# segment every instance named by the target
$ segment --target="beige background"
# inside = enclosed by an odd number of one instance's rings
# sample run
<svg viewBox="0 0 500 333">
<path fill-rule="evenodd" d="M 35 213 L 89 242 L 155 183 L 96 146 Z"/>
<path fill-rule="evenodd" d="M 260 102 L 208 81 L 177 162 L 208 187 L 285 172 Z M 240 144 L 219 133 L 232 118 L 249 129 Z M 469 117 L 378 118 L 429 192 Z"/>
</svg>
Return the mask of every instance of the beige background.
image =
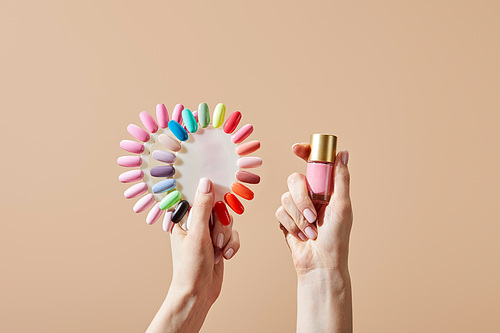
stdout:
<svg viewBox="0 0 500 333">
<path fill-rule="evenodd" d="M 262 183 L 256 190 L 256 199 L 246 207 L 249 211 L 235 221 L 243 242 L 241 252 L 228 264 L 222 294 L 208 316 L 203 332 L 292 332 L 295 328 L 295 277 L 289 254 L 274 216 L 288 173 L 306 168 L 288 149 L 296 141 L 307 141 L 311 132 L 330 132 L 339 136 L 340 149 L 349 149 L 355 219 L 352 235 L 350 264 L 354 294 L 354 324 L 357 332 L 499 332 L 500 269 L 499 156 L 500 1 L 240 1 L 4 1 L 0 15 L 1 53 L 1 110 L 2 174 L 0 252 L 0 332 L 140 332 L 146 328 L 166 293 L 171 275 L 169 240 L 158 224 L 150 227 L 130 210 L 134 202 L 123 199 L 125 186 L 116 179 L 122 169 L 115 164 L 128 122 L 139 122 L 138 113 L 143 110 L 153 111 L 156 103 L 166 103 L 170 111 L 178 101 L 192 107 L 205 100 L 212 107 L 220 101 L 243 112 L 245 121 L 255 124 L 254 138 L 262 140 Z"/>
</svg>

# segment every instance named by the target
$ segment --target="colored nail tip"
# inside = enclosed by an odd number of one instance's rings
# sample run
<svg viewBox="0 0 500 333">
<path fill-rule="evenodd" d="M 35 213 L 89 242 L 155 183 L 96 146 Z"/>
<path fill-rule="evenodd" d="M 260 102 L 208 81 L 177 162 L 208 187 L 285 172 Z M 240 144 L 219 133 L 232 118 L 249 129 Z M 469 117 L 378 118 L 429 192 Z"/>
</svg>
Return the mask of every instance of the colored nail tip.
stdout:
<svg viewBox="0 0 500 333">
<path fill-rule="evenodd" d="M 163 210 L 169 209 L 170 208 L 181 199 L 181 194 L 179 191 L 175 190 L 166 195 L 160 202 L 160 208 Z"/>
<path fill-rule="evenodd" d="M 171 164 L 175 162 L 176 160 L 176 155 L 171 152 L 169 152 L 161 150 L 155 150 L 154 152 L 153 150 L 152 157 L 157 161 Z"/>
<path fill-rule="evenodd" d="M 243 168 L 254 168 L 258 167 L 262 165 L 262 159 L 258 157 L 242 157 L 238 159 L 237 162 L 238 167 Z"/>
<path fill-rule="evenodd" d="M 124 167 L 140 167 L 142 164 L 142 160 L 141 156 L 122 156 L 117 159 L 117 164 Z"/>
<path fill-rule="evenodd" d="M 129 171 L 123 172 L 123 173 L 119 175 L 119 181 L 123 183 L 128 183 L 138 181 L 143 179 L 144 174 L 142 170 L 131 170 Z"/>
<path fill-rule="evenodd" d="M 165 105 L 163 104 L 158 104 L 156 107 L 156 114 L 159 126 L 162 128 L 167 128 L 168 126 L 169 117 L 167 109 Z"/>
<path fill-rule="evenodd" d="M 154 194 L 166 192 L 176 187 L 176 183 L 175 179 L 171 178 L 168 178 L 153 185 L 152 190 Z"/>
<path fill-rule="evenodd" d="M 126 190 L 125 189 L 124 194 L 125 198 L 130 199 L 138 196 L 146 192 L 148 187 L 147 188 L 147 184 L 143 182 L 141 182 L 133 185 Z"/>
<path fill-rule="evenodd" d="M 163 212 L 163 210 L 161 210 L 159 206 L 159 202 L 155 204 L 148 213 L 148 214 L 146 218 L 146 223 L 149 225 L 151 225 L 155 223 L 161 216 Z"/>
<path fill-rule="evenodd" d="M 145 151 L 143 150 L 145 149 L 143 144 L 134 141 L 128 140 L 122 140 L 120 143 L 120 147 L 126 151 L 132 153 L 140 154 Z"/>
<path fill-rule="evenodd" d="M 143 211 L 149 207 L 154 201 L 154 199 L 153 194 L 148 194 L 143 197 L 139 199 L 133 207 L 133 211 L 136 213 L 139 213 Z"/>
<path fill-rule="evenodd" d="M 135 138 L 139 140 L 139 141 L 146 142 L 150 140 L 150 134 L 138 126 L 134 124 L 129 124 L 127 127 L 127 131 Z"/>
<path fill-rule="evenodd" d="M 236 214 L 241 215 L 244 211 L 244 207 L 243 205 L 237 198 L 234 194 L 228 192 L 224 195 L 224 199 L 226 203 Z"/>
<path fill-rule="evenodd" d="M 198 109 L 198 116 L 199 122 L 201 127 L 204 128 L 208 127 L 210 123 L 210 116 L 209 109 L 207 103 L 202 102 L 202 103 L 199 104 Z"/>
<path fill-rule="evenodd" d="M 178 152 L 181 148 L 181 146 L 180 142 L 170 136 L 169 136 L 165 134 L 162 134 L 158 136 L 158 141 L 164 146 L 168 149 L 174 152 Z"/>
<path fill-rule="evenodd" d="M 170 211 L 166 211 L 163 219 L 162 226 L 162 227 L 165 232 L 169 232 L 172 229 L 173 225 L 172 221 L 171 220 L 172 212 Z"/>
<path fill-rule="evenodd" d="M 225 116 L 226 106 L 222 103 L 218 103 L 215 108 L 213 116 L 213 126 L 216 128 L 220 127 L 223 124 Z"/>
<path fill-rule="evenodd" d="M 237 144 L 243 142 L 253 131 L 253 127 L 251 124 L 247 124 L 241 128 L 233 134 L 231 140 L 232 138 L 233 143 Z"/>
<path fill-rule="evenodd" d="M 241 119 L 241 112 L 237 111 L 234 111 L 229 117 L 225 123 L 223 128 L 224 132 L 231 135 L 238 125 Z"/>
<path fill-rule="evenodd" d="M 235 175 L 236 179 L 242 182 L 250 184 L 259 184 L 260 182 L 260 176 L 247 171 L 241 170 L 239 171 L 237 171 Z"/>
<path fill-rule="evenodd" d="M 254 193 L 249 188 L 242 184 L 237 182 L 236 182 L 232 184 L 231 187 L 232 192 L 241 197 L 247 200 L 252 200 L 254 197 Z"/>
<path fill-rule="evenodd" d="M 180 124 L 182 121 L 182 111 L 184 110 L 184 106 L 181 104 L 176 104 L 173 110 L 172 115 L 172 120 L 174 120 Z"/>
<path fill-rule="evenodd" d="M 230 216 L 225 203 L 222 201 L 217 201 L 214 205 L 214 210 L 218 218 L 222 225 L 226 226 L 230 224 Z"/>
<path fill-rule="evenodd" d="M 166 165 L 162 166 L 158 166 L 151 168 L 150 173 L 151 176 L 154 177 L 170 177 L 174 175 L 175 173 L 175 169 L 173 166 L 169 165 Z"/>
<path fill-rule="evenodd" d="M 144 111 L 142 111 L 139 115 L 140 118 L 143 124 L 149 132 L 154 133 L 156 133 L 158 130 L 158 125 L 154 119 L 148 112 Z"/>
<path fill-rule="evenodd" d="M 182 117 L 185 124 L 186 129 L 191 133 L 195 133 L 197 131 L 198 127 L 198 125 L 193 113 L 188 109 L 184 109 L 182 112 Z"/>
<path fill-rule="evenodd" d="M 188 134 L 186 130 L 175 120 L 170 120 L 168 124 L 168 127 L 170 130 L 176 137 L 178 139 L 181 141 L 186 141 L 188 138 Z"/>
<path fill-rule="evenodd" d="M 254 141 L 249 141 L 245 143 L 243 143 L 236 148 L 236 153 L 241 156 L 247 155 L 256 151 L 260 148 L 261 144 L 258 140 L 252 140 Z"/>
<path fill-rule="evenodd" d="M 185 215 L 187 212 L 189 208 L 189 204 L 188 201 L 184 200 L 181 200 L 174 210 L 172 214 L 171 219 L 173 223 L 179 223 Z"/>
</svg>

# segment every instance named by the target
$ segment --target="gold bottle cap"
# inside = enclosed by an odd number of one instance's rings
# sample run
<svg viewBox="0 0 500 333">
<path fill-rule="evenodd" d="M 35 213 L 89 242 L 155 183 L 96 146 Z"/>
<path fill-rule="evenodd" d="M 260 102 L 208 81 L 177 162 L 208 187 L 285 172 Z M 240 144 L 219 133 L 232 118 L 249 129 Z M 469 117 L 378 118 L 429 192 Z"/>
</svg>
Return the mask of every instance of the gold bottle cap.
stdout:
<svg viewBox="0 0 500 333">
<path fill-rule="evenodd" d="M 318 161 L 323 162 L 334 163 L 336 154 L 337 137 L 333 135 L 323 134 L 312 134 L 310 140 L 311 152 L 309 156 L 308 161 Z"/>
</svg>

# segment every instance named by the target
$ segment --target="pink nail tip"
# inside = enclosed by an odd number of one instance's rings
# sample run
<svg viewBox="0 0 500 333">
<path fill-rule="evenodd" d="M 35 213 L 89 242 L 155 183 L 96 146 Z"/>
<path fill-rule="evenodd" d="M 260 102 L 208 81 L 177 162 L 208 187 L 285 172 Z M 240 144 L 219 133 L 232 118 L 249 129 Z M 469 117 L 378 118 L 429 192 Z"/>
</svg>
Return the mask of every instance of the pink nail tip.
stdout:
<svg viewBox="0 0 500 333">
<path fill-rule="evenodd" d="M 159 205 L 160 203 L 158 202 L 152 207 L 148 214 L 146 218 L 146 223 L 150 225 L 151 225 L 157 221 L 159 219 L 163 212 L 160 207 Z"/>
<path fill-rule="evenodd" d="M 148 133 L 144 130 L 138 126 L 134 124 L 129 124 L 127 127 L 127 131 L 133 136 L 137 139 L 143 142 L 145 142 L 149 141 L 150 137 Z"/>
<path fill-rule="evenodd" d="M 159 126 L 163 128 L 167 128 L 168 126 L 169 117 L 167 109 L 165 105 L 163 104 L 158 104 L 156 108 L 156 114 Z"/>
<path fill-rule="evenodd" d="M 144 153 L 144 145 L 140 143 L 134 141 L 128 140 L 122 140 L 120 143 L 120 147 L 125 150 L 132 153 L 141 154 L 143 151 Z"/>
<path fill-rule="evenodd" d="M 156 133 L 158 130 L 158 125 L 154 119 L 148 112 L 144 111 L 142 111 L 139 116 L 142 122 L 148 131 L 152 133 Z"/>
<path fill-rule="evenodd" d="M 146 192 L 148 187 L 147 188 L 147 184 L 143 182 L 135 184 L 127 189 L 124 193 L 125 198 L 129 199 L 132 198 L 136 197 Z"/>
<path fill-rule="evenodd" d="M 148 194 L 143 197 L 139 199 L 133 207 L 133 211 L 136 213 L 139 213 L 147 209 L 154 201 L 154 199 L 153 194 Z"/>
<path fill-rule="evenodd" d="M 232 135 L 232 139 L 233 143 L 237 144 L 240 143 L 246 139 L 253 131 L 253 127 L 251 124 L 247 124 L 241 128 Z"/>
<path fill-rule="evenodd" d="M 142 179 L 144 175 L 142 170 L 129 170 L 131 171 L 127 171 L 119 175 L 119 178 L 120 182 L 125 183 L 133 182 L 138 181 Z"/>
<path fill-rule="evenodd" d="M 172 115 L 172 119 L 176 121 L 180 124 L 182 124 L 182 111 L 184 110 L 184 106 L 181 104 L 176 104 L 173 110 Z"/>
<path fill-rule="evenodd" d="M 243 168 L 254 168 L 258 167 L 262 165 L 262 159 L 258 157 L 241 157 L 237 162 L 238 167 Z"/>
<path fill-rule="evenodd" d="M 118 166 L 119 165 L 125 167 L 138 167 L 142 165 L 142 160 L 141 156 L 122 156 L 117 159 Z"/>
<path fill-rule="evenodd" d="M 167 211 L 164 216 L 163 221 L 162 227 L 165 232 L 169 232 L 172 228 L 173 226 L 173 222 L 171 221 L 172 211 Z"/>
</svg>

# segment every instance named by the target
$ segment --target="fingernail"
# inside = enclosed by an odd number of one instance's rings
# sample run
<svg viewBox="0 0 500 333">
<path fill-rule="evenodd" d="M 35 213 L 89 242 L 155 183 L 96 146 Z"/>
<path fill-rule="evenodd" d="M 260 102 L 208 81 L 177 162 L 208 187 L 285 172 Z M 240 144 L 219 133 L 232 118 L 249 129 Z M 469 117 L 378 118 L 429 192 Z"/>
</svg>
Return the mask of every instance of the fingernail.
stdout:
<svg viewBox="0 0 500 333">
<path fill-rule="evenodd" d="M 306 234 L 310 239 L 316 239 L 317 235 L 316 231 L 311 227 L 308 227 L 304 230 Z"/>
<path fill-rule="evenodd" d="M 307 237 L 301 232 L 298 232 L 298 234 L 299 238 L 303 241 L 307 241 Z"/>
<path fill-rule="evenodd" d="M 234 250 L 231 248 L 229 248 L 225 253 L 224 257 L 228 260 L 234 255 Z"/>
<path fill-rule="evenodd" d="M 308 208 L 305 208 L 303 212 L 304 217 L 306 218 L 309 223 L 313 223 L 316 219 L 316 217 L 314 213 Z"/>
<path fill-rule="evenodd" d="M 204 178 L 200 178 L 199 185 L 198 189 L 200 193 L 206 194 L 210 192 L 210 181 L 208 178 L 202 177 Z"/>
<path fill-rule="evenodd" d="M 219 233 L 217 237 L 216 246 L 220 248 L 222 248 L 224 239 L 224 237 L 222 233 Z"/>
<path fill-rule="evenodd" d="M 192 214 L 188 213 L 188 215 L 186 225 L 187 230 L 189 230 L 191 226 L 192 218 Z"/>
<path fill-rule="evenodd" d="M 217 264 L 218 264 L 222 256 L 222 252 L 221 250 L 217 250 L 215 253 L 214 263 Z"/>
<path fill-rule="evenodd" d="M 343 165 L 347 166 L 349 158 L 349 152 L 347 150 L 342 152 L 342 156 L 341 161 Z"/>
</svg>

